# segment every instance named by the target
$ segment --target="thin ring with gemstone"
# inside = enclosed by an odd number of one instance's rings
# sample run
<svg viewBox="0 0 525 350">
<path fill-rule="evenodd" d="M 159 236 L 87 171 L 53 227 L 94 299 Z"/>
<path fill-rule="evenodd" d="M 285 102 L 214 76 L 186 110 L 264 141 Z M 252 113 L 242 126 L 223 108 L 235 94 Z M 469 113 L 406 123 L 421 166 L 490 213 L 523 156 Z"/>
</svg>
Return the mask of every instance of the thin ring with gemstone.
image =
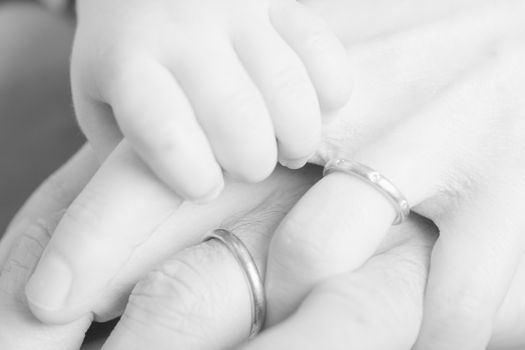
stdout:
<svg viewBox="0 0 525 350">
<path fill-rule="evenodd" d="M 251 295 L 252 317 L 252 321 L 249 338 L 255 337 L 263 327 L 266 315 L 266 298 L 264 288 L 264 284 L 256 264 L 251 254 L 242 241 L 234 234 L 230 231 L 225 229 L 216 229 L 206 235 L 203 241 L 215 239 L 223 243 L 234 256 L 242 269 L 248 283 Z"/>
<path fill-rule="evenodd" d="M 396 217 L 393 223 L 394 226 L 402 223 L 406 219 L 410 212 L 410 206 L 408 201 L 397 187 L 393 183 L 380 173 L 369 167 L 361 163 L 344 159 L 335 159 L 327 162 L 324 168 L 323 176 L 325 176 L 337 172 L 343 173 L 357 178 L 371 185 L 383 195 L 394 207 L 396 211 Z"/>
</svg>

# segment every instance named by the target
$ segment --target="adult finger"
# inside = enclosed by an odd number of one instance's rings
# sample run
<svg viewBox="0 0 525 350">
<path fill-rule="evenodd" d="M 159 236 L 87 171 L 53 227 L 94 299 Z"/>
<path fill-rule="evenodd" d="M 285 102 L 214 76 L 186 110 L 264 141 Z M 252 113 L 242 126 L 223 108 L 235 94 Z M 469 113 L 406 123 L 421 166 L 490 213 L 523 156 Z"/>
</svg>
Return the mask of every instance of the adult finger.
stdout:
<svg viewBox="0 0 525 350">
<path fill-rule="evenodd" d="M 523 257 L 513 279 L 504 301 L 501 306 L 495 319 L 493 333 L 488 348 L 492 350 L 512 349 L 517 350 L 525 347 L 525 305 L 523 302 L 523 296 L 525 292 L 525 261 Z"/>
<path fill-rule="evenodd" d="M 133 154 L 125 143 L 106 162 L 78 198 L 80 202 L 71 204 L 46 250 L 51 255 L 59 255 L 64 261 L 72 276 L 83 276 L 73 279 L 70 287 L 71 293 L 64 304 L 55 309 L 43 308 L 32 302 L 32 298 L 57 300 L 53 296 L 57 293 L 64 295 L 64 284 L 48 283 L 48 278 L 65 278 L 64 274 L 57 275 L 53 270 L 57 264 L 46 265 L 45 256 L 40 261 L 44 264 L 36 269 L 37 283 L 29 282 L 27 289 L 29 302 L 37 317 L 49 322 L 66 322 L 92 311 L 97 319 L 105 320 L 118 316 L 122 309 L 122 303 L 135 283 L 152 268 L 185 247 L 196 243 L 202 233 L 220 224 L 221 220 L 235 213 L 252 207 L 263 201 L 269 194 L 282 190 L 283 186 L 292 192 L 294 188 L 303 188 L 313 182 L 318 172 L 298 178 L 280 168 L 265 182 L 250 186 L 240 183 L 230 183 L 221 198 L 205 206 L 186 203 L 179 208 L 180 200 L 162 185 Z"/>
<path fill-rule="evenodd" d="M 427 26 L 416 31 L 396 33 L 389 37 L 374 41 L 349 49 L 349 64 L 355 67 L 354 97 L 350 103 L 334 116 L 332 122 L 324 125 L 323 138 L 317 153 L 310 161 L 320 165 L 330 158 L 335 149 L 344 148 L 351 154 L 369 145 L 374 140 L 388 133 L 401 121 L 413 116 L 422 110 L 446 89 L 463 79 L 470 72 L 489 60 L 506 39 L 523 31 L 523 9 L 507 7 L 499 4 Z"/>
<path fill-rule="evenodd" d="M 523 253 L 524 244 L 522 236 L 525 225 L 520 214 L 525 208 L 515 205 L 511 206 L 507 205 L 516 194 L 506 191 L 495 196 L 475 197 L 455 209 L 456 215 L 452 218 L 437 221 L 441 231 L 439 239 L 433 251 L 431 267 L 425 298 L 425 312 L 420 333 L 414 349 L 442 349 L 447 348 L 476 349 L 485 348 L 492 334 L 494 319 L 508 290 Z M 506 224 L 496 218 L 508 217 Z"/>
<path fill-rule="evenodd" d="M 179 347 L 186 349 L 231 348 L 245 339 L 249 334 L 251 322 L 251 294 L 243 270 L 227 247 L 215 240 L 210 240 L 177 253 L 141 280 L 133 290 L 124 314 L 104 347 L 105 350 L 124 349 L 141 349 L 145 347 L 153 347 L 157 349 L 170 349 L 175 342 Z M 267 247 L 274 229 L 286 211 L 299 196 L 300 192 L 294 191 L 293 195 L 280 193 L 269 197 L 249 212 L 229 219 L 221 226 L 233 232 L 245 245 L 252 255 L 263 276 Z"/>
<path fill-rule="evenodd" d="M 485 96 L 496 96 L 494 88 L 491 84 L 499 69 L 493 66 L 492 62 L 475 74 L 453 87 L 425 111 L 399 125 L 384 137 L 353 154 L 341 150 L 328 155 L 334 158 L 354 159 L 375 169 L 392 181 L 419 212 L 433 218 L 442 214 L 441 209 L 447 207 L 453 193 L 462 193 L 461 185 L 468 174 L 472 174 L 473 169 L 464 170 L 464 160 L 476 156 L 486 142 L 485 135 L 493 133 L 492 114 L 494 107 L 493 101 Z M 331 275 L 359 267 L 376 247 L 395 218 L 395 210 L 373 184 L 341 173 L 335 173 L 326 177 L 313 187 L 283 221 L 273 238 L 268 266 L 267 282 L 270 292 L 269 299 L 286 300 L 285 295 L 306 295 L 312 286 Z M 298 305 L 288 303 L 269 310 L 269 322 L 280 320 Z M 466 120 L 475 121 L 478 132 L 466 135 L 462 131 Z M 484 101 L 474 106 L 465 102 L 474 99 Z M 450 141 L 444 145 L 445 139 Z"/>
<path fill-rule="evenodd" d="M 2 316 L 0 320 L 0 349 L 21 349 L 66 350 L 79 348 L 81 344 L 87 329 L 91 322 L 90 317 L 84 317 L 72 323 L 61 326 L 53 326 L 45 325 L 37 321 L 31 313 L 27 305 L 24 290 L 25 285 L 43 250 L 60 217 L 68 205 L 81 190 L 98 167 L 96 160 L 91 150 L 86 147 L 75 156 L 65 165 L 48 179 L 31 197 L 20 211 L 2 241 L 0 247 L 0 264 L 2 268 L 0 276 L 0 312 Z"/>
<path fill-rule="evenodd" d="M 31 313 L 27 305 L 24 290 L 25 285 L 32 271 L 35 267 L 57 221 L 57 217 L 53 215 L 49 217 L 42 217 L 38 224 L 34 224 L 21 231 L 15 244 L 10 247 L 10 253 L 7 257 L 0 274 L 0 311 L 2 315 L 0 322 L 0 348 L 5 349 L 31 349 L 54 350 L 68 350 L 80 348 L 86 332 L 91 323 L 91 318 L 87 315 L 67 324 L 58 326 L 42 324 Z"/>
<path fill-rule="evenodd" d="M 70 204 L 91 178 L 98 168 L 99 164 L 90 146 L 86 145 L 73 156 L 65 165 L 44 181 L 26 202 L 13 219 L 1 240 L 0 249 L 0 265 L 4 262 L 9 253 L 10 249 L 23 231 L 33 224 L 37 224 L 40 219 L 61 214 Z"/>
<path fill-rule="evenodd" d="M 34 313 L 42 319 L 51 322 L 66 322 L 80 316 L 90 310 L 90 304 L 98 297 L 98 292 L 116 273 L 127 259 L 134 248 L 145 240 L 183 201 L 159 181 L 130 149 L 126 142 L 122 142 L 67 210 L 58 226 L 26 288 L 29 303 Z"/>
<path fill-rule="evenodd" d="M 177 199 L 166 199 L 170 196 L 166 189 L 160 189 L 155 179 L 142 164 L 138 164 L 137 170 L 133 170 L 133 162 L 138 161 L 131 155 L 127 155 L 123 151 L 120 156 L 115 156 L 117 166 L 111 166 L 111 162 L 107 163 L 101 175 L 97 179 L 73 206 L 63 228 L 59 227 L 58 231 L 62 231 L 61 238 L 52 239 L 58 241 L 64 239 L 64 243 L 53 243 L 72 261 L 79 260 L 78 269 L 74 275 L 89 276 L 84 280 L 78 282 L 82 284 L 86 280 L 85 286 L 81 288 L 73 288 L 80 294 L 84 292 L 88 295 L 95 296 L 103 290 L 107 283 L 116 273 L 116 269 L 128 260 L 130 253 L 145 245 L 151 240 L 153 230 L 164 217 L 162 213 L 169 211 L 165 208 L 171 204 L 177 207 Z M 464 44 L 457 47 L 465 48 L 471 33 L 479 33 L 482 38 L 486 38 L 489 42 L 493 41 L 496 34 L 489 30 L 485 31 L 476 21 L 472 28 L 472 32 L 465 36 L 458 35 L 449 37 L 458 39 Z M 115 243 L 119 251 L 125 250 L 126 254 L 119 253 L 114 256 L 108 252 L 107 241 L 100 239 L 98 244 L 104 248 L 103 256 L 98 253 L 97 242 L 97 237 L 108 237 L 113 234 L 117 235 L 119 243 Z M 79 247 L 82 243 L 71 244 L 67 242 L 72 236 L 77 236 L 77 231 L 79 236 L 85 239 L 96 253 L 82 254 L 83 249 Z M 51 295 L 63 293 L 55 293 L 53 288 L 59 288 L 59 285 L 47 284 L 40 289 L 36 288 L 35 294 L 44 293 Z M 473 52 L 483 52 L 487 46 L 485 41 L 476 39 Z M 408 89 L 407 96 L 400 95 L 407 101 L 413 101 L 414 92 L 421 93 L 421 89 Z M 435 91 L 432 84 L 427 84 L 428 89 L 424 89 L 426 98 L 433 95 Z M 67 310 L 48 312 L 63 315 L 67 317 L 72 317 Z M 87 255 L 102 257 L 91 267 L 92 258 Z M 473 56 L 470 51 L 466 50 L 464 63 L 469 62 L 468 57 Z M 337 140 L 338 133 L 331 132 L 330 140 Z M 81 303 L 87 300 L 81 296 L 77 300 Z M 166 245 L 157 245 L 157 249 L 165 249 Z M 365 103 L 373 103 L 364 98 L 359 100 Z M 385 56 L 379 53 L 376 62 Z M 439 76 L 440 71 L 435 69 L 431 71 Z M 87 311 L 92 308 L 87 305 L 82 310 Z M 421 71 L 416 71 L 413 76 L 419 76 Z M 100 272 L 101 279 L 93 277 Z M 138 241 L 142 244 L 137 244 L 137 237 L 145 238 Z M 96 273 L 89 273 L 90 269 L 96 269 Z M 440 59 L 447 60 L 448 56 L 444 55 Z M 436 37 L 431 31 L 429 38 Z M 123 177 L 123 174 L 128 174 L 128 169 L 131 175 Z M 139 232 L 147 232 L 144 237 Z M 142 192 L 150 193 L 144 197 Z M 149 262 L 154 261 L 156 257 L 152 257 Z M 401 73 L 398 79 L 404 79 Z M 71 305 L 64 308 L 71 310 Z M 248 203 L 253 203 L 250 197 Z M 68 236 L 67 231 L 73 232 Z M 428 72 L 424 68 L 421 72 Z M 380 80 L 386 78 L 381 75 Z M 374 107 L 378 104 L 373 101 Z M 372 83 L 370 88 L 376 86 Z"/>
<path fill-rule="evenodd" d="M 525 57 L 525 49 L 509 47 L 500 52 L 501 57 L 497 63 L 497 79 L 490 79 L 484 83 L 493 85 L 486 97 L 492 101 L 486 108 L 493 107 L 493 111 L 497 116 L 497 123 L 492 123 L 491 127 L 501 131 L 504 124 L 508 130 L 505 142 L 493 141 L 489 144 L 491 149 L 501 148 L 497 170 L 490 163 L 494 160 L 491 156 L 477 164 L 482 167 L 470 167 L 470 176 L 476 189 L 463 201 L 454 206 L 454 214 L 437 217 L 436 221 L 442 232 L 433 254 L 431 271 L 425 301 L 425 315 L 416 349 L 440 349 L 445 348 L 478 349 L 486 346 L 491 336 L 494 319 L 508 289 L 525 248 L 523 233 L 525 222 L 523 218 L 525 187 L 520 183 L 509 182 L 505 172 L 525 174 L 524 162 L 522 137 L 525 127 L 522 117 L 525 105 L 521 100 L 512 98 L 513 94 L 522 95 L 525 91 L 525 72 L 518 68 Z"/>
<path fill-rule="evenodd" d="M 125 303 L 135 284 L 149 272 L 188 247 L 199 243 L 203 233 L 218 227 L 223 224 L 225 218 L 239 217 L 238 213 L 245 213 L 260 205 L 268 202 L 270 197 L 284 198 L 301 194 L 319 178 L 319 172 L 314 167 L 309 167 L 298 173 L 287 171 L 283 168 L 279 168 L 272 174 L 271 178 L 259 184 L 248 185 L 241 183 L 229 182 L 220 198 L 206 205 L 201 205 L 186 203 L 177 209 L 175 213 L 160 225 L 150 237 L 135 248 L 117 274 L 101 291 L 91 310 L 95 315 L 97 320 L 108 320 L 121 315 L 125 307 Z"/>
<path fill-rule="evenodd" d="M 389 248 L 373 257 L 356 272 L 345 272 L 331 278 L 315 287 L 302 303 L 298 310 L 285 321 L 266 331 L 242 348 L 247 350 L 264 349 L 346 349 L 351 348 L 368 350 L 399 349 L 409 349 L 416 338 L 422 313 L 422 302 L 431 249 L 436 236 L 435 227 L 418 221 L 392 229 L 391 236 L 401 235 L 405 237 L 397 246 Z"/>
<path fill-rule="evenodd" d="M 251 314 L 250 295 L 247 283 L 242 270 L 230 251 L 220 243 L 212 240 L 187 249 L 174 255 L 144 279 L 135 287 L 124 314 L 104 349 L 139 349 L 148 345 L 160 349 L 169 348 L 173 342 L 186 349 L 230 348 L 246 339 L 250 330 Z M 274 193 L 246 214 L 236 215 L 221 226 L 227 228 L 241 239 L 251 253 L 263 277 L 268 243 L 277 224 L 305 189 L 300 187 L 291 191 Z M 414 233 L 407 230 L 405 234 L 398 234 L 385 242 L 383 249 L 387 250 L 406 241 Z M 425 227 L 423 221 L 419 220 L 411 226 L 417 227 Z M 143 324 L 149 324 L 145 330 Z M 294 179 L 301 181 L 300 176 Z"/>
</svg>

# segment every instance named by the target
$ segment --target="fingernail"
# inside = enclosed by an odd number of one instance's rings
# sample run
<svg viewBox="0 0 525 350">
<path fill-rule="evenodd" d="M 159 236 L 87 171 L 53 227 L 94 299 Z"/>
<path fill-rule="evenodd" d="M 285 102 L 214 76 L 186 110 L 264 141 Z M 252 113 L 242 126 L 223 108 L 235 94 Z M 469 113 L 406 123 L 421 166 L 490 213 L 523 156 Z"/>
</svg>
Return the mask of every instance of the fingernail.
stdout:
<svg viewBox="0 0 525 350">
<path fill-rule="evenodd" d="M 312 156 L 308 156 L 308 157 L 290 160 L 285 159 L 281 159 L 280 161 L 281 165 L 293 170 L 301 168 L 305 166 L 308 161 L 311 157 Z"/>
<path fill-rule="evenodd" d="M 222 192 L 224 188 L 224 183 L 222 180 L 219 185 L 213 190 L 210 193 L 203 197 L 191 200 L 192 203 L 199 204 L 206 204 L 217 198 Z"/>
<path fill-rule="evenodd" d="M 51 253 L 43 257 L 29 281 L 26 287 L 26 295 L 29 302 L 40 309 L 52 311 L 60 309 L 65 305 L 71 288 L 73 275 L 71 270 L 64 260 L 56 254 Z"/>
</svg>

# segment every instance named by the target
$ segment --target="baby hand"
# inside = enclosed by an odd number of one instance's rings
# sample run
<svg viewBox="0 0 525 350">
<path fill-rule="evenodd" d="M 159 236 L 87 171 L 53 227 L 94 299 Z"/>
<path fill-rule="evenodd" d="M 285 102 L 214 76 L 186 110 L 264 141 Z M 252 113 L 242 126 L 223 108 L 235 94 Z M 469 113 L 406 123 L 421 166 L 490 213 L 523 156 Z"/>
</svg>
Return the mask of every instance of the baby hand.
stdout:
<svg viewBox="0 0 525 350">
<path fill-rule="evenodd" d="M 316 150 L 321 138 L 321 111 L 341 108 L 349 99 L 350 89 L 345 50 L 323 21 L 293 0 L 81 0 L 78 4 L 79 21 L 72 62 L 73 96 L 80 124 L 94 148 L 100 153 L 107 154 L 124 136 L 135 150 L 157 175 L 182 197 L 197 201 L 211 200 L 221 192 L 224 185 L 221 168 L 242 181 L 255 182 L 264 180 L 273 170 L 277 161 L 291 168 L 301 167 Z"/>
</svg>

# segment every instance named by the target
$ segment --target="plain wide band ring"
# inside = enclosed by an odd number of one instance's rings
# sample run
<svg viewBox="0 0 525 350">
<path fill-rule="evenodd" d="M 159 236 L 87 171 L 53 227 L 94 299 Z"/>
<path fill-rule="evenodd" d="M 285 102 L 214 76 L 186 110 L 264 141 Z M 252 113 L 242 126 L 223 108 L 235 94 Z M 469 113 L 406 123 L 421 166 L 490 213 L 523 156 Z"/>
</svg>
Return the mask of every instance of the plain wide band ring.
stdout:
<svg viewBox="0 0 525 350">
<path fill-rule="evenodd" d="M 204 241 L 215 239 L 223 243 L 235 257 L 242 269 L 249 285 L 250 292 L 252 296 L 251 300 L 252 304 L 252 321 L 249 338 L 252 338 L 258 334 L 262 328 L 266 317 L 266 299 L 263 281 L 252 256 L 242 241 L 230 231 L 223 229 L 216 229 L 205 236 Z"/>
<path fill-rule="evenodd" d="M 324 176 L 328 175 L 335 172 L 341 172 L 358 178 L 370 184 L 389 200 L 394 207 L 397 213 L 396 217 L 393 223 L 395 225 L 402 223 L 410 213 L 410 206 L 407 200 L 393 183 L 378 172 L 365 165 L 358 162 L 342 159 L 335 159 L 327 162 L 324 169 Z"/>
</svg>

